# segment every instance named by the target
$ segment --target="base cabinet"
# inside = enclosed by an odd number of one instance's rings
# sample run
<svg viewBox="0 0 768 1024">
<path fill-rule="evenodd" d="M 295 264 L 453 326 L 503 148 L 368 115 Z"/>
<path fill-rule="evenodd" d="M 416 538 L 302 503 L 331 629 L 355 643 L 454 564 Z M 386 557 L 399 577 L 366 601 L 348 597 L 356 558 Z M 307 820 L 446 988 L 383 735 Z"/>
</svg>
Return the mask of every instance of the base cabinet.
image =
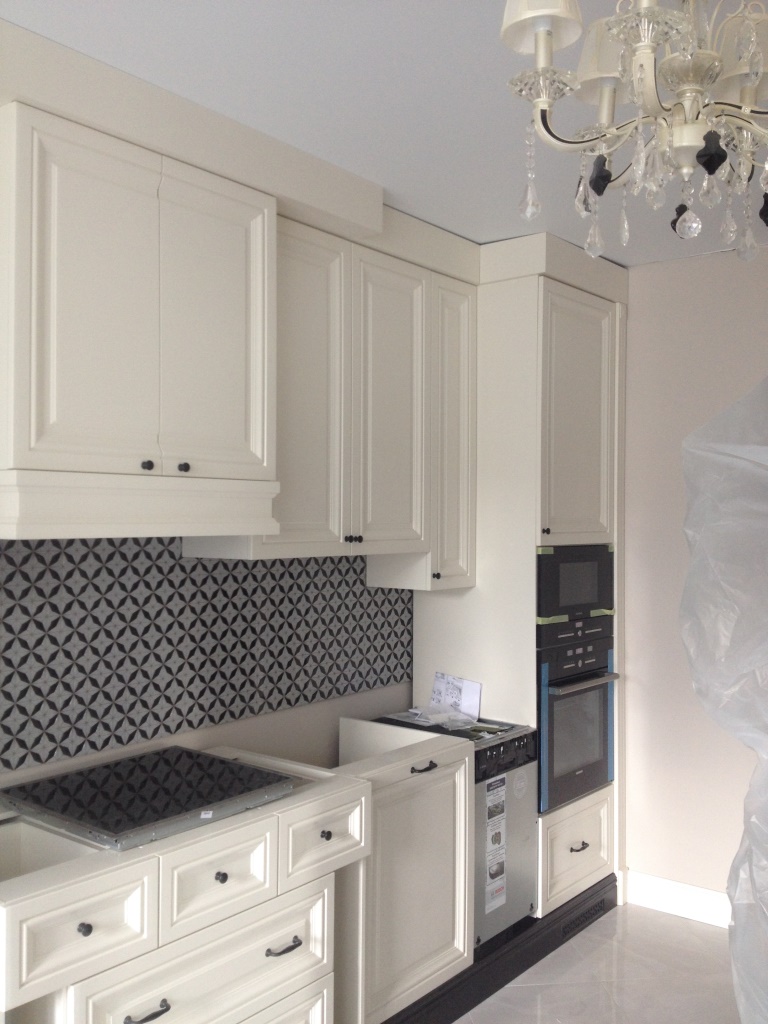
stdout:
<svg viewBox="0 0 768 1024">
<path fill-rule="evenodd" d="M 66 989 L 59 1011 L 57 1024 L 110 1024 L 158 1019 L 166 1012 L 188 1024 L 239 1024 L 309 983 L 316 982 L 333 971 L 333 876 L 326 877 L 272 901 L 265 907 L 251 910 Z M 279 1011 L 260 1014 L 265 1024 L 280 1019 Z"/>
<path fill-rule="evenodd" d="M 343 890 L 337 944 L 339 956 L 339 983 L 345 986 L 344 1000 L 337 1002 L 337 1024 L 380 1024 L 473 963 L 473 907 L 471 822 L 473 813 L 472 746 L 468 741 L 442 737 L 424 740 L 423 733 L 384 724 L 341 719 L 341 760 L 380 750 L 379 754 L 341 766 L 340 770 L 372 782 L 372 856 L 340 881 Z"/>
<path fill-rule="evenodd" d="M 613 827 L 614 786 L 608 786 L 539 818 L 539 907 L 537 916 L 542 917 L 609 875 L 614 870 Z"/>
</svg>

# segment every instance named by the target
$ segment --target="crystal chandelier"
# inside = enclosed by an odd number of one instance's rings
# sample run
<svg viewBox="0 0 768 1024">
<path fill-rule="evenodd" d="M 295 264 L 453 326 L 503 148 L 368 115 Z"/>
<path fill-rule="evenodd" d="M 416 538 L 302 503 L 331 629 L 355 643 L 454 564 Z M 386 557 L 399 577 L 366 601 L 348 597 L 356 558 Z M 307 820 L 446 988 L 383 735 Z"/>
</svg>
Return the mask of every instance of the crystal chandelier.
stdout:
<svg viewBox="0 0 768 1024">
<path fill-rule="evenodd" d="M 763 54 L 768 52 L 768 16 L 761 2 L 717 3 L 710 12 L 707 0 L 682 0 L 674 10 L 650 0 L 619 0 L 614 16 L 596 21 L 587 31 L 576 73 L 553 67 L 552 52 L 572 44 L 581 34 L 581 15 L 576 0 L 507 0 L 501 32 L 503 42 L 516 52 L 535 55 L 535 67 L 520 73 L 508 83 L 514 93 L 532 102 L 532 118 L 526 134 L 527 183 L 519 212 L 531 221 L 541 210 L 535 184 L 535 136 L 559 150 L 580 152 L 581 168 L 575 199 L 576 211 L 589 221 L 585 250 L 596 257 L 605 249 L 599 219 L 600 198 L 610 187 L 623 190 L 619 229 L 624 246 L 629 242 L 628 195 L 643 196 L 651 209 L 660 210 L 669 193 L 677 193 L 672 229 L 683 239 L 695 238 L 702 230 L 702 218 L 720 206 L 720 235 L 725 247 L 735 246 L 740 257 L 749 260 L 759 253 L 753 230 L 752 181 L 757 178 L 763 196 L 758 216 L 768 226 L 768 74 L 763 75 Z M 563 137 L 554 130 L 551 111 L 556 101 L 571 93 L 596 109 L 596 121 L 572 138 Z M 628 118 L 616 119 L 616 107 L 630 103 Z"/>
</svg>

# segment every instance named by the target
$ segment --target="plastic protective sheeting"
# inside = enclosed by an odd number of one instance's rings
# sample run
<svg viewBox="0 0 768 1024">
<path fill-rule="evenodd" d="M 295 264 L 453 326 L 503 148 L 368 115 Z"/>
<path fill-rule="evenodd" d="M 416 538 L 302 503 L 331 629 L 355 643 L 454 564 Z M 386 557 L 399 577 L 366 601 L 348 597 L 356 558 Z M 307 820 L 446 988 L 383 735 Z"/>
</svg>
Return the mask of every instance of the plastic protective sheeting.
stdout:
<svg viewBox="0 0 768 1024">
<path fill-rule="evenodd" d="M 682 632 L 692 671 L 695 690 L 714 720 L 758 753 L 758 762 L 745 801 L 744 834 L 730 872 L 727 888 L 732 907 L 730 942 L 736 999 L 743 1024 L 768 1023 L 768 378 L 752 392 L 687 438 L 682 449 L 688 497 L 685 531 L 692 556 L 681 605 Z"/>
</svg>

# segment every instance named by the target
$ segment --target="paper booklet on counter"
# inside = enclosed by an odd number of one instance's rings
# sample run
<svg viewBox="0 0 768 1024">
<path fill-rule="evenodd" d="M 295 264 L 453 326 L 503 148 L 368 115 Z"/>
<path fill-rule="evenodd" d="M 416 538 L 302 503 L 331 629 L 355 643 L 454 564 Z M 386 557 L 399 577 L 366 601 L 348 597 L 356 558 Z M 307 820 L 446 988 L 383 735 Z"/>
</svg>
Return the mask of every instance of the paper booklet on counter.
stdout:
<svg viewBox="0 0 768 1024">
<path fill-rule="evenodd" d="M 476 724 L 479 717 L 482 686 L 480 683 L 437 672 L 434 681 L 429 706 L 412 708 L 407 714 L 410 718 L 426 724 L 438 725 L 448 730 L 466 729 Z"/>
</svg>

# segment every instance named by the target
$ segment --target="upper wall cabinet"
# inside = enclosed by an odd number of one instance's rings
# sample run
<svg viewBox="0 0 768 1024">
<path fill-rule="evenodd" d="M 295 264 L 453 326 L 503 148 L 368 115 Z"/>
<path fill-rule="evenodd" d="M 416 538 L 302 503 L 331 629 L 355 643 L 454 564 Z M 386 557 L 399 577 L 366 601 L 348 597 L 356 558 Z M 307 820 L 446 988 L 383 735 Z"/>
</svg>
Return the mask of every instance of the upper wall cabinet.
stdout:
<svg viewBox="0 0 768 1024">
<path fill-rule="evenodd" d="M 617 304 L 548 279 L 542 279 L 540 292 L 541 368 L 541 473 L 540 536 L 542 544 L 600 543 L 614 541 L 615 493 L 616 383 L 617 346 L 623 323 Z"/>
<path fill-rule="evenodd" d="M 186 539 L 184 554 L 217 557 L 269 558 L 426 551 L 429 541 L 429 389 L 427 385 L 427 332 L 430 274 L 422 269 L 293 222 L 281 221 L 278 234 L 278 473 L 281 489 L 274 506 L 280 535 Z"/>
<path fill-rule="evenodd" d="M 420 555 L 377 555 L 367 559 L 367 582 L 369 586 L 399 587 L 418 590 L 438 590 L 474 586 L 475 579 L 476 408 L 476 290 L 474 286 L 433 273 L 430 349 L 430 380 L 432 419 L 431 434 L 431 542 L 429 551 Z"/>
<path fill-rule="evenodd" d="M 224 532 L 247 527 L 272 531 L 271 500 L 275 493 L 274 420 L 274 200 L 252 190 L 62 119 L 11 103 L 0 112 L 2 166 L 0 205 L 4 243 L 2 290 L 9 312 L 0 340 L 4 369 L 0 388 L 7 415 L 0 437 L 0 537 L 108 536 Z"/>
</svg>

